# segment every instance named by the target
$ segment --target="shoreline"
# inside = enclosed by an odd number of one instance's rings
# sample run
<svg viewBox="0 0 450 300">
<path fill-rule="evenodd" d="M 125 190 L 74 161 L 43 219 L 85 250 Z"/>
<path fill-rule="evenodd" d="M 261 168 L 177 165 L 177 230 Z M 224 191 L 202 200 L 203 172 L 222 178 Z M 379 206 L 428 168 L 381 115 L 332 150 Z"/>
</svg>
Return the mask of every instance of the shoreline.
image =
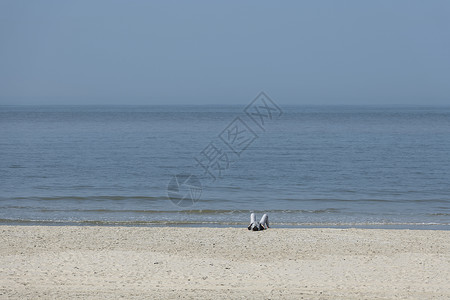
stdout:
<svg viewBox="0 0 450 300">
<path fill-rule="evenodd" d="M 119 221 L 48 221 L 35 220 L 19 221 L 14 220 L 8 221 L 0 221 L 0 226 L 75 226 L 123 227 L 150 227 L 199 228 L 247 228 L 248 223 L 241 222 L 219 222 L 215 223 L 211 222 L 169 222 L 163 221 L 159 222 L 139 221 L 127 221 L 123 222 Z M 340 224 L 332 223 L 306 223 L 302 224 L 280 223 L 271 223 L 271 228 L 286 229 L 367 229 L 394 230 L 435 230 L 450 231 L 450 224 L 442 223 L 388 223 L 384 224 L 378 223 L 344 223 Z"/>
<path fill-rule="evenodd" d="M 274 228 L 258 232 L 249 231 L 245 228 L 175 227 L 71 226 L 8 226 L 0 226 L 1 239 L 0 244 L 0 298 L 17 299 L 53 298 L 66 299 L 107 299 L 123 297 L 129 299 L 201 298 L 212 299 L 260 298 L 297 299 L 302 297 L 310 299 L 369 299 L 400 298 L 417 299 L 450 297 L 450 232 L 437 230 L 359 229 L 315 228 Z"/>
</svg>

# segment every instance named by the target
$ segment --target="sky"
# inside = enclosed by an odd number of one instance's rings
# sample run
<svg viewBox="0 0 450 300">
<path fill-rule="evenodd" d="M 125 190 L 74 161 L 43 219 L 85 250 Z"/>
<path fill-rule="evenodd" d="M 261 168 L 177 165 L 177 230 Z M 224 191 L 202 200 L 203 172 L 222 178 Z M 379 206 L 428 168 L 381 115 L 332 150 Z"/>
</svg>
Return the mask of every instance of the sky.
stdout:
<svg viewBox="0 0 450 300">
<path fill-rule="evenodd" d="M 184 104 L 245 104 L 252 100 L 260 91 L 264 91 L 280 104 L 318 104 L 322 105 L 359 104 L 363 105 L 394 104 L 435 105 L 450 104 L 450 1 L 381 0 L 377 1 L 260 1 L 121 1 L 111 0 L 43 1 L 1 0 L 0 5 L 0 104 Z"/>
</svg>

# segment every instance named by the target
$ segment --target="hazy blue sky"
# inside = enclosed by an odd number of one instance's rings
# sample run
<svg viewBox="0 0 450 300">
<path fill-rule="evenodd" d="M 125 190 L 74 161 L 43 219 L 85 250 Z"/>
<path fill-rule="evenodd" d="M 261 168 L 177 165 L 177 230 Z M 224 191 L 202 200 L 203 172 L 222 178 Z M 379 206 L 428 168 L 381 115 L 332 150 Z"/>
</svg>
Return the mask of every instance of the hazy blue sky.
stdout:
<svg viewBox="0 0 450 300">
<path fill-rule="evenodd" d="M 0 104 L 221 104 L 232 103 L 245 105 L 262 89 L 280 104 L 450 104 L 450 1 L 237 1 L 40 1 L 0 0 Z"/>
</svg>

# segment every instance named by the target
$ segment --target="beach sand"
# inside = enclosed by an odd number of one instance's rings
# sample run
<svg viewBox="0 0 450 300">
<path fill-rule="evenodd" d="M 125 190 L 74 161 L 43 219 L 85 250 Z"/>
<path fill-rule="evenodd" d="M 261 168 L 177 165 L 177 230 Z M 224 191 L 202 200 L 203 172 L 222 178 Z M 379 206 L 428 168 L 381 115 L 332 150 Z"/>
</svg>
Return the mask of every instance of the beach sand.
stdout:
<svg viewBox="0 0 450 300">
<path fill-rule="evenodd" d="M 260 232 L 251 232 L 244 228 L 117 227 L 59 226 L 0 226 L 0 299 L 187 299 L 193 298 L 214 299 L 333 299 L 450 299 L 450 231 L 357 229 L 271 229 Z"/>
</svg>

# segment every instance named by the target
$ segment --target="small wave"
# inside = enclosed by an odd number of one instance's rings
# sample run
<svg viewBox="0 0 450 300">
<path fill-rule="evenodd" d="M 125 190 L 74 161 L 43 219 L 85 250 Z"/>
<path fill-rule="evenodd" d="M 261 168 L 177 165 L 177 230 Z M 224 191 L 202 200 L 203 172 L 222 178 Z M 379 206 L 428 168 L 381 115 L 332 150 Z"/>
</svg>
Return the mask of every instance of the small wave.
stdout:
<svg viewBox="0 0 450 300">
<path fill-rule="evenodd" d="M 16 169 L 17 168 L 27 168 L 25 166 L 17 164 L 13 164 L 13 165 L 8 166 L 8 168 Z"/>
<path fill-rule="evenodd" d="M 348 202 L 360 203 L 363 202 L 368 203 L 372 202 L 376 203 L 380 202 L 381 203 L 450 203 L 450 199 L 380 199 L 371 198 L 363 199 L 354 199 L 332 198 L 312 198 L 308 199 L 292 198 L 281 198 L 280 200 L 284 201 L 301 202 L 305 201 L 306 202 Z"/>
<path fill-rule="evenodd" d="M 165 220 L 143 221 L 139 221 L 135 220 L 131 221 L 120 221 L 98 220 L 50 220 L 28 219 L 0 219 L 0 224 L 9 225 L 22 225 L 20 224 L 29 225 L 62 225 L 60 226 L 69 225 L 88 225 L 111 226 L 177 226 L 181 227 L 186 226 L 193 226 L 198 225 L 205 226 L 209 225 L 213 227 L 226 225 L 233 226 L 244 226 L 247 222 L 224 222 L 216 221 L 218 222 L 210 221 L 173 221 Z"/>
<path fill-rule="evenodd" d="M 104 196 L 64 196 L 42 197 L 14 197 L 9 199 L 14 200 L 37 200 L 52 201 L 71 200 L 82 201 L 103 200 L 115 200 L 119 201 L 126 200 L 167 200 L 167 197 L 163 197 L 141 196 L 116 196 L 112 195 L 110 196 L 106 195 Z"/>
<path fill-rule="evenodd" d="M 19 206 L 15 205 L 13 206 L 7 206 L 4 208 L 21 209 L 35 209 L 41 212 L 75 212 L 98 213 L 125 213 L 148 214 L 179 214 L 181 213 L 189 215 L 219 215 L 246 214 L 253 212 L 258 214 L 269 213 L 292 214 L 317 214 L 340 213 L 340 209 L 333 208 L 314 210 L 225 210 L 221 209 L 213 210 L 210 209 L 198 210 L 176 208 L 172 210 L 157 210 L 123 209 L 72 209 L 41 208 L 28 206 Z"/>
</svg>

